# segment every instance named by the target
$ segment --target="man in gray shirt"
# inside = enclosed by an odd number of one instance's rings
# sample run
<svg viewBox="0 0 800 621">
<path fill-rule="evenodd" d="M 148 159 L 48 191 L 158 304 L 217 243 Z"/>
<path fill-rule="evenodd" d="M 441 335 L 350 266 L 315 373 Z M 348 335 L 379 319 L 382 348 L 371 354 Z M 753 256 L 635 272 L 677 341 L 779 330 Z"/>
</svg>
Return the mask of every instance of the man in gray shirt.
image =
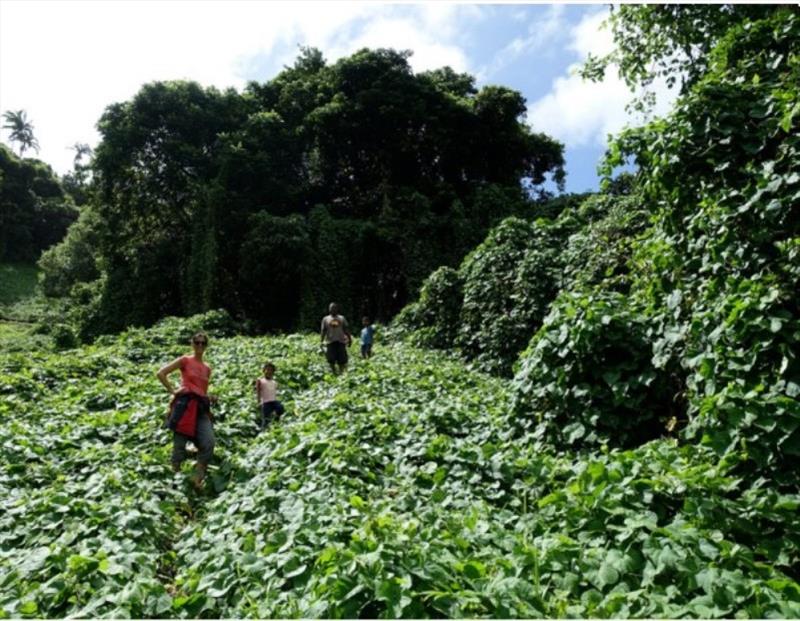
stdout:
<svg viewBox="0 0 800 621">
<path fill-rule="evenodd" d="M 329 308 L 329 314 L 323 318 L 321 326 L 321 338 L 326 347 L 326 357 L 334 374 L 339 374 L 346 369 L 348 361 L 347 347 L 353 340 L 346 319 L 339 312 L 337 303 L 330 303 Z"/>
</svg>

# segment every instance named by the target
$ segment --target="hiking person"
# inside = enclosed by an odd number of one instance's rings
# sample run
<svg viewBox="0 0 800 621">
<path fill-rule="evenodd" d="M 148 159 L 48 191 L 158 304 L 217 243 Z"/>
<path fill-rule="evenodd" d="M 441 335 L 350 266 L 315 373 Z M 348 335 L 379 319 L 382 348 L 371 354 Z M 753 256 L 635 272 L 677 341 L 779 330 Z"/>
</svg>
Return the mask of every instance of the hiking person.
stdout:
<svg viewBox="0 0 800 621">
<path fill-rule="evenodd" d="M 259 431 L 263 431 L 266 426 L 274 420 L 277 421 L 282 417 L 285 411 L 283 404 L 276 399 L 278 385 L 274 378 L 274 374 L 276 369 L 274 364 L 268 362 L 262 367 L 263 377 L 256 379 L 255 384 L 256 397 L 259 403 L 260 411 Z"/>
<path fill-rule="evenodd" d="M 321 340 L 326 346 L 326 357 L 333 373 L 338 374 L 346 370 L 348 359 L 347 347 L 353 342 L 346 319 L 339 312 L 339 306 L 332 302 L 329 306 L 329 314 L 323 318 L 321 326 Z"/>
<path fill-rule="evenodd" d="M 371 323 L 368 317 L 364 316 L 362 319 L 362 324 L 363 326 L 360 334 L 361 350 L 361 354 L 362 358 L 367 359 L 371 357 L 372 353 L 372 347 L 374 338 L 375 328 Z"/>
<path fill-rule="evenodd" d="M 193 354 L 182 356 L 162 367 L 157 373 L 158 379 L 173 397 L 170 404 L 167 425 L 173 432 L 172 468 L 177 473 L 186 457 L 186 443 L 189 439 L 198 447 L 198 454 L 195 475 L 193 479 L 194 486 L 199 490 L 202 486 L 207 468 L 212 456 L 215 443 L 213 427 L 213 418 L 210 408 L 211 403 L 216 403 L 217 397 L 206 394 L 212 369 L 202 360 L 208 345 L 208 337 L 204 332 L 198 332 L 191 339 Z M 181 383 L 180 389 L 175 389 L 169 379 L 169 375 L 180 369 Z"/>
</svg>

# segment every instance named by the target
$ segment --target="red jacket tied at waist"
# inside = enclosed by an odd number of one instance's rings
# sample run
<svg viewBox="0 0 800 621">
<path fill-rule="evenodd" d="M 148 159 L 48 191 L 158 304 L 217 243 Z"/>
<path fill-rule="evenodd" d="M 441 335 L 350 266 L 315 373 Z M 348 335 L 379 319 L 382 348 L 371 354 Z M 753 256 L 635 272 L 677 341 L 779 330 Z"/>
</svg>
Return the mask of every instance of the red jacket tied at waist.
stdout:
<svg viewBox="0 0 800 621">
<path fill-rule="evenodd" d="M 170 404 L 167 425 L 168 428 L 191 439 L 196 438 L 197 419 L 204 414 L 210 417 L 210 402 L 207 396 L 188 391 L 186 392 L 180 392 L 174 396 Z"/>
</svg>

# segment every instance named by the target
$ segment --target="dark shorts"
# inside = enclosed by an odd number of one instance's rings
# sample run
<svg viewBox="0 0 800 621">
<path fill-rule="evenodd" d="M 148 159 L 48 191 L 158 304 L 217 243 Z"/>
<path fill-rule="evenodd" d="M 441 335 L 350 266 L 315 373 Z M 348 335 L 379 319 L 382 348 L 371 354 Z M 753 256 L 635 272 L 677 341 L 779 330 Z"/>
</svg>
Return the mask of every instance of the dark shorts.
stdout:
<svg viewBox="0 0 800 621">
<path fill-rule="evenodd" d="M 274 400 L 276 401 L 265 402 L 261 404 L 261 414 L 259 424 L 260 429 L 264 429 L 270 423 L 279 419 L 284 413 L 284 407 L 280 401 Z"/>
<path fill-rule="evenodd" d="M 326 355 L 328 362 L 332 365 L 337 364 L 342 365 L 346 365 L 348 361 L 348 356 L 346 344 L 339 342 L 332 342 L 327 345 L 327 350 Z"/>
<path fill-rule="evenodd" d="M 367 357 L 371 356 L 372 350 L 372 344 L 370 343 L 368 344 L 362 344 L 361 347 L 361 353 L 362 357 Z"/>
</svg>

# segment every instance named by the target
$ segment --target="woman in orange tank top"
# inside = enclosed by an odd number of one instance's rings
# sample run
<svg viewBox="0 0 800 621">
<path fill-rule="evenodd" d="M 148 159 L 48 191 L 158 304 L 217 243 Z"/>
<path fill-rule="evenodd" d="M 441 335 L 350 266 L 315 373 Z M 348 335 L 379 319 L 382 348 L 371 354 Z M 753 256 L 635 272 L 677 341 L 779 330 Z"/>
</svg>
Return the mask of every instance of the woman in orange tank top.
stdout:
<svg viewBox="0 0 800 621">
<path fill-rule="evenodd" d="M 156 375 L 173 398 L 170 407 L 169 427 L 174 430 L 173 441 L 172 465 L 174 472 L 179 472 L 182 464 L 186 457 L 186 442 L 191 439 L 198 447 L 198 457 L 195 476 L 193 480 L 195 487 L 201 488 L 208 465 L 213 455 L 215 441 L 210 404 L 216 402 L 216 396 L 206 394 L 212 369 L 202 360 L 208 344 L 208 338 L 205 333 L 199 332 L 192 337 L 193 355 L 183 356 L 162 367 Z M 181 376 L 181 388 L 175 389 L 170 382 L 169 375 L 179 369 Z"/>
</svg>

